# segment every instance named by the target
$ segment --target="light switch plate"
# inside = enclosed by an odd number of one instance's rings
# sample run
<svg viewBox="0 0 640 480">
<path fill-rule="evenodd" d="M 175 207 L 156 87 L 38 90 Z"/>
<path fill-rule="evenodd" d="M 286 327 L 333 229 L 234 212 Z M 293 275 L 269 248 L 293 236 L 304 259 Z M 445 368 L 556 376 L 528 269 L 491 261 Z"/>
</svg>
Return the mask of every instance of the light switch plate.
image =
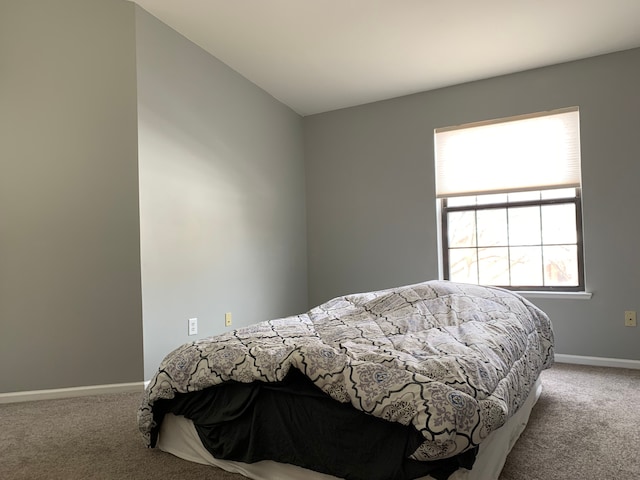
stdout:
<svg viewBox="0 0 640 480">
<path fill-rule="evenodd" d="M 198 334 L 197 318 L 190 318 L 188 322 L 188 334 L 189 336 Z"/>
</svg>

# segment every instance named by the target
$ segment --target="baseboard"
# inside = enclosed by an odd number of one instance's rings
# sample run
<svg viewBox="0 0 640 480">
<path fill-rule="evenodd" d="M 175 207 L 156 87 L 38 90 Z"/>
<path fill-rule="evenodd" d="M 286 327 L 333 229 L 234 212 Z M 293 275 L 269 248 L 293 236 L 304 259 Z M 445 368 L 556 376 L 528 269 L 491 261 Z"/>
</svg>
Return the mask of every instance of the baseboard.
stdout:
<svg viewBox="0 0 640 480">
<path fill-rule="evenodd" d="M 77 387 L 32 391 L 0 393 L 0 404 L 15 403 L 29 401 L 58 399 L 110 393 L 129 393 L 142 392 L 149 382 L 150 381 L 138 382 L 118 384 Z M 579 364 L 582 365 L 634 369 L 640 369 L 640 360 L 634 360 L 560 354 L 555 354 L 554 358 L 557 363 Z"/>
<path fill-rule="evenodd" d="M 557 363 L 580 364 L 580 365 L 597 366 L 633 369 L 640 369 L 640 360 L 636 360 L 620 359 L 600 357 L 583 356 L 560 354 L 555 354 L 554 358 Z"/>
<path fill-rule="evenodd" d="M 0 404 L 15 403 L 20 402 L 42 400 L 47 400 L 76 397 L 112 393 L 129 393 L 142 392 L 144 388 L 144 382 L 135 382 L 133 383 L 128 383 L 104 385 L 86 386 L 44 390 L 0 393 Z"/>
</svg>

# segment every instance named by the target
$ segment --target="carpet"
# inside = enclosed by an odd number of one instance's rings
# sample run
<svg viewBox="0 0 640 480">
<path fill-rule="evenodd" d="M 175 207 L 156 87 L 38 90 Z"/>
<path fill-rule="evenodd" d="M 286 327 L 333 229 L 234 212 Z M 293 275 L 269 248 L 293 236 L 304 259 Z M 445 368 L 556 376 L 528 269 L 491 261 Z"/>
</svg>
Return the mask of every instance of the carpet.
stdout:
<svg viewBox="0 0 640 480">
<path fill-rule="evenodd" d="M 121 393 L 0 405 L 0 478 L 7 480 L 62 480 L 89 479 L 112 480 L 165 479 L 196 480 L 240 480 L 245 478 L 213 467 L 190 463 L 158 450 L 145 448 L 138 432 L 135 417 L 140 398 L 138 393 Z M 640 479 L 640 457 L 637 453 L 640 435 L 640 370 L 632 370 L 558 364 L 543 373 L 543 393 L 533 410 L 527 427 L 509 456 L 499 480 Z"/>
</svg>

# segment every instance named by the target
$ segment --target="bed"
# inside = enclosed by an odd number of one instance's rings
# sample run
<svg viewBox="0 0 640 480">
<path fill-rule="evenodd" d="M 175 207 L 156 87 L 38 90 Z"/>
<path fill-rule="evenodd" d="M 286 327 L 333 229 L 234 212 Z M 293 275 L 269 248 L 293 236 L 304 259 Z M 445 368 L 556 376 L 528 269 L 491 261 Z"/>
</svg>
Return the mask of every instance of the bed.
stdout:
<svg viewBox="0 0 640 480">
<path fill-rule="evenodd" d="M 183 345 L 166 356 L 146 389 L 138 413 L 138 424 L 146 445 L 159 448 L 194 462 L 211 464 L 253 479 L 382 480 L 431 479 L 469 480 L 497 478 L 507 454 L 526 425 L 529 414 L 540 393 L 540 373 L 553 364 L 553 330 L 546 314 L 522 297 L 504 289 L 439 281 L 431 281 L 396 288 L 337 297 L 301 315 L 267 321 Z"/>
</svg>

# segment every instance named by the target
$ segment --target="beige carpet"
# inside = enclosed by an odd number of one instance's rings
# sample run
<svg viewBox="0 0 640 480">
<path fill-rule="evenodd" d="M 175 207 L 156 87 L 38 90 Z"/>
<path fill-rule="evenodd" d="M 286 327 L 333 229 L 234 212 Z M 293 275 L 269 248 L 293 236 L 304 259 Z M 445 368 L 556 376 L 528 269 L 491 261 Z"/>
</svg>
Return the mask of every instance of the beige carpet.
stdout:
<svg viewBox="0 0 640 480">
<path fill-rule="evenodd" d="M 511 452 L 499 480 L 640 480 L 640 370 L 614 369 L 557 364 L 550 370 L 543 372 L 543 393 L 531 414 L 528 426 Z"/>
<path fill-rule="evenodd" d="M 77 479 L 182 479 L 239 480 L 245 477 L 216 469 L 187 462 L 160 451 L 146 449 L 137 432 L 135 413 L 139 400 L 139 394 L 114 394 L 69 399 L 0 405 L 0 480 Z M 640 479 L 640 370 L 609 369 L 559 364 L 543 374 L 543 394 L 534 409 L 529 424 L 508 459 L 500 480 L 559 480 L 608 479 L 625 480 Z"/>
</svg>

